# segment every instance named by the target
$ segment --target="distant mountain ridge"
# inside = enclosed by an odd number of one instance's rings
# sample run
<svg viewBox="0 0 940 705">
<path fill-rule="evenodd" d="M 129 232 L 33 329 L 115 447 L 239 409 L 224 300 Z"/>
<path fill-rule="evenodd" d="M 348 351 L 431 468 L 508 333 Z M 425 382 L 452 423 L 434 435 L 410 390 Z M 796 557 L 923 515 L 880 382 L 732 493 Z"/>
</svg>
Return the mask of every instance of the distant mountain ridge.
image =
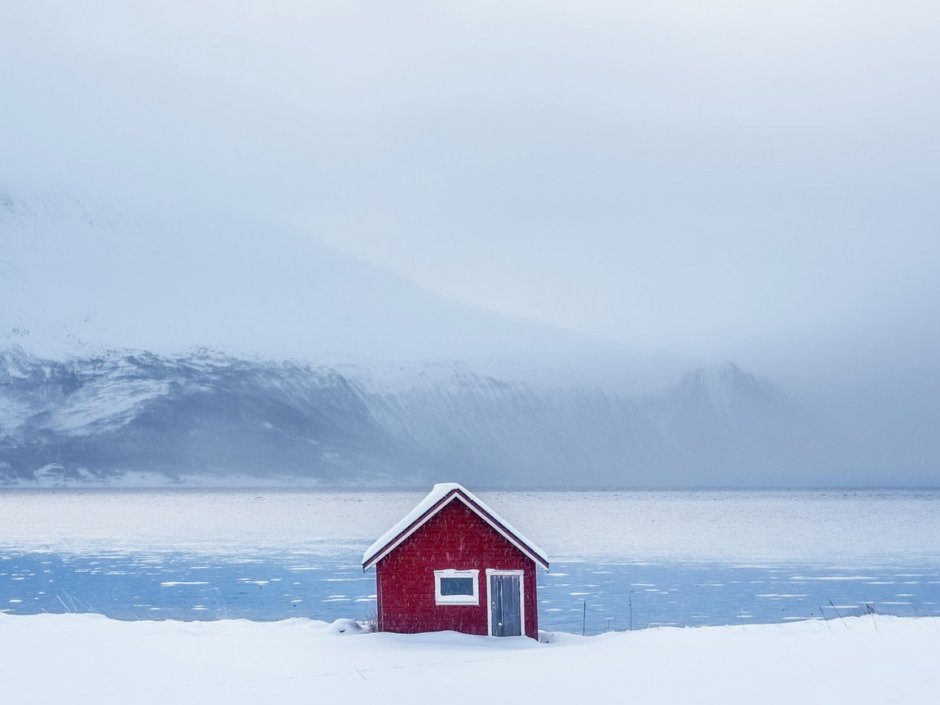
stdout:
<svg viewBox="0 0 940 705">
<path fill-rule="evenodd" d="M 793 468 L 810 427 L 807 417 L 774 386 L 733 366 L 693 372 L 665 393 L 634 400 L 594 388 L 565 386 L 545 387 L 481 375 L 459 364 L 430 381 L 384 388 L 364 375 L 294 362 L 261 362 L 208 353 L 172 357 L 145 353 L 118 353 L 65 361 L 41 359 L 14 347 L 0 354 L 0 483 L 107 483 L 139 473 L 157 474 L 173 485 L 197 477 L 224 485 L 231 476 L 287 483 L 299 481 L 324 485 L 422 485 L 443 477 L 487 487 L 644 487 L 750 485 L 750 463 Z"/>
<path fill-rule="evenodd" d="M 228 213 L 191 213 L 158 202 L 146 213 L 66 196 L 0 194 L 0 483 L 152 483 L 301 482 L 326 485 L 422 485 L 442 479 L 496 487 L 636 487 L 749 486 L 773 475 L 785 484 L 811 484 L 818 458 L 812 419 L 770 383 L 732 366 L 691 372 L 675 383 L 686 363 L 637 355 L 614 343 L 464 305 L 421 288 L 399 276 L 329 248 L 305 232 Z"/>
</svg>

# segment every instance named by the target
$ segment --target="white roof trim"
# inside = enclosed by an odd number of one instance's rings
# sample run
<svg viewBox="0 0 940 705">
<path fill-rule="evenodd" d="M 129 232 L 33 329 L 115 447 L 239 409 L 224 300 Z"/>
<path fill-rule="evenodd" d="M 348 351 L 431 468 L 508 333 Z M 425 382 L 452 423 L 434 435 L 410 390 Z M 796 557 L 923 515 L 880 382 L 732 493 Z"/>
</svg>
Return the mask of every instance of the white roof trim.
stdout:
<svg viewBox="0 0 940 705">
<path fill-rule="evenodd" d="M 477 497 L 457 483 L 440 483 L 435 485 L 429 494 L 411 511 L 370 546 L 363 555 L 363 569 L 366 570 L 383 558 L 409 537 L 433 516 L 455 499 L 461 501 L 508 541 L 534 561 L 548 567 L 547 554 L 539 547 L 528 539 Z M 452 496 L 439 506 L 433 513 L 429 512 L 452 492 Z"/>
</svg>

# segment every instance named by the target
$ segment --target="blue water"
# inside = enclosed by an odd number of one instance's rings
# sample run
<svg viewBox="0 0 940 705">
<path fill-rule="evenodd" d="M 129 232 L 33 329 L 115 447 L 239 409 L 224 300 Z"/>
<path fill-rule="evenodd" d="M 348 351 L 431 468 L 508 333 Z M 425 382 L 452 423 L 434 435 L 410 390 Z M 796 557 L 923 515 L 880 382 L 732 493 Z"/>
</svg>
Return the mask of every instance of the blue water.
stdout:
<svg viewBox="0 0 940 705">
<path fill-rule="evenodd" d="M 786 564 L 756 566 L 715 563 L 651 563 L 557 562 L 539 576 L 540 627 L 547 630 L 593 633 L 665 625 L 687 626 L 762 623 L 817 618 L 834 619 L 869 611 L 908 616 L 940 615 L 940 566 L 918 567 L 848 568 Z M 95 612 L 119 619 L 164 619 L 205 620 L 227 618 L 266 620 L 302 617 L 330 620 L 342 617 L 366 619 L 375 611 L 375 573 L 362 573 L 360 566 L 336 557 L 265 554 L 244 559 L 179 553 L 77 555 L 49 553 L 6 553 L 0 556 L 0 611 L 17 614 Z"/>
</svg>

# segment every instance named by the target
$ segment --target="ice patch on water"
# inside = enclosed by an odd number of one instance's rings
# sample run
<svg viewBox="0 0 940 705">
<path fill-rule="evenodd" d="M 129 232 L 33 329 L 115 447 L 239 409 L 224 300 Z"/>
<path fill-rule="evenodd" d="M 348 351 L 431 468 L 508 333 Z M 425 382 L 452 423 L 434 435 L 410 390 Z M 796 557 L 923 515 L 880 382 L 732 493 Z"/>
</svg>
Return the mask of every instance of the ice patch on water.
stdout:
<svg viewBox="0 0 940 705">
<path fill-rule="evenodd" d="M 852 581 L 872 581 L 877 579 L 875 577 L 862 575 L 846 575 L 824 576 L 804 576 L 798 575 L 791 578 L 794 581 L 812 581 L 829 582 Z"/>
</svg>

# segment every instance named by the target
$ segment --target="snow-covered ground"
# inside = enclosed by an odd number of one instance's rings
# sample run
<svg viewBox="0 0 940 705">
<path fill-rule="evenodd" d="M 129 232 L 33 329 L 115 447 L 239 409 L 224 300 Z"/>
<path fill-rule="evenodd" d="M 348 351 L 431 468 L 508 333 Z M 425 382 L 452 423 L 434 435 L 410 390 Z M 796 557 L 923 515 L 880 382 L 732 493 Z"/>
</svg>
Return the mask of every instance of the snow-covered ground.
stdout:
<svg viewBox="0 0 940 705">
<path fill-rule="evenodd" d="M 475 703 L 486 696 L 541 703 L 772 703 L 933 704 L 940 698 L 940 618 L 907 619 L 881 616 L 775 625 L 641 630 L 584 638 L 567 634 L 548 634 L 548 644 L 526 639 L 496 639 L 447 633 L 416 635 L 355 633 L 354 624 L 296 620 L 268 623 L 233 620 L 210 622 L 123 622 L 86 614 L 12 616 L 0 614 L 0 701 L 19 705 L 78 704 L 223 703 L 230 705 L 266 703 Z"/>
</svg>

